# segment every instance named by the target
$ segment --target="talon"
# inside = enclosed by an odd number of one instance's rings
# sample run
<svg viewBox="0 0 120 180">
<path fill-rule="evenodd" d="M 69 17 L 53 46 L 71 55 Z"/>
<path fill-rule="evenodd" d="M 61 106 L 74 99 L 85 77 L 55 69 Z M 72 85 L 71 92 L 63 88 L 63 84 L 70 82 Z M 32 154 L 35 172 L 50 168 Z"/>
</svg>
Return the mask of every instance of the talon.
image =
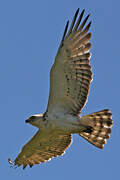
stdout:
<svg viewBox="0 0 120 180">
<path fill-rule="evenodd" d="M 9 164 L 13 165 L 13 163 L 11 159 L 9 157 L 8 160 Z"/>
</svg>

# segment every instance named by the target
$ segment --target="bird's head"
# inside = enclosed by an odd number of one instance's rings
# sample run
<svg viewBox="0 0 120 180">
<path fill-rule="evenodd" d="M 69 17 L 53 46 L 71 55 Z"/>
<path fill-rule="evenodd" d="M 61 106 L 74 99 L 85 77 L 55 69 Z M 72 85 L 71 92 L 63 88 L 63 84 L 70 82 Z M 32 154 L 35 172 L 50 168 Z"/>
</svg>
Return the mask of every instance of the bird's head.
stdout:
<svg viewBox="0 0 120 180">
<path fill-rule="evenodd" d="M 24 122 L 29 123 L 30 123 L 30 124 L 39 128 L 41 127 L 43 120 L 43 114 L 36 114 L 31 116 Z"/>
</svg>

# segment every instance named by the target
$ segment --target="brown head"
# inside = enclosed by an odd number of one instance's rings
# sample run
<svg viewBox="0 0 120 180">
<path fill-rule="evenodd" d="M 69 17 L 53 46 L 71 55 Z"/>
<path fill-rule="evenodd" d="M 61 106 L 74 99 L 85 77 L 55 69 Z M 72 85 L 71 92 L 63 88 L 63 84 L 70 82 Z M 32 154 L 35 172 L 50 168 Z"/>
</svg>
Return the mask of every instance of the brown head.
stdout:
<svg viewBox="0 0 120 180">
<path fill-rule="evenodd" d="M 36 114 L 31 116 L 30 116 L 25 122 L 30 124 L 36 127 L 40 128 L 43 123 L 44 118 L 43 120 L 43 114 Z"/>
</svg>

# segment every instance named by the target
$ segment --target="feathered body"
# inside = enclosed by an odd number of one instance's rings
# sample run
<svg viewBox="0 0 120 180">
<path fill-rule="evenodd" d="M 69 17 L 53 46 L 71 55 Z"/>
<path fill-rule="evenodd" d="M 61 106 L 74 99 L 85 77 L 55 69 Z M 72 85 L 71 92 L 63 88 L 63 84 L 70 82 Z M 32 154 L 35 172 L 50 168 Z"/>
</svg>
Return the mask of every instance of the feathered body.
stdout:
<svg viewBox="0 0 120 180">
<path fill-rule="evenodd" d="M 22 149 L 22 150 L 14 162 L 14 165 L 23 165 L 24 169 L 28 164 L 31 168 L 35 164 L 39 164 L 40 162 L 44 162 L 52 158 L 63 154 L 68 146 L 70 146 L 72 139 L 72 134 L 78 134 L 95 146 L 99 148 L 103 148 L 105 143 L 106 143 L 106 139 L 110 137 L 111 129 L 113 123 L 112 120 L 112 115 L 109 109 L 107 109 L 94 113 L 81 117 L 80 118 L 81 111 L 85 104 L 87 100 L 89 91 L 90 84 L 92 80 L 92 72 L 90 64 L 90 59 L 91 55 L 89 51 L 90 51 L 91 45 L 89 41 L 91 37 L 91 33 L 88 32 L 91 24 L 91 22 L 84 28 L 85 25 L 89 17 L 89 14 L 81 24 L 81 21 L 84 13 L 84 9 L 78 18 L 77 23 L 76 20 L 79 10 L 79 8 L 75 14 L 68 33 L 67 32 L 69 21 L 67 22 L 60 46 L 50 73 L 50 91 L 48 104 L 46 112 L 43 114 L 33 115 L 25 121 L 39 128 L 38 132 L 36 134 Z M 10 158 L 9 160 L 10 164 L 11 162 Z"/>
</svg>

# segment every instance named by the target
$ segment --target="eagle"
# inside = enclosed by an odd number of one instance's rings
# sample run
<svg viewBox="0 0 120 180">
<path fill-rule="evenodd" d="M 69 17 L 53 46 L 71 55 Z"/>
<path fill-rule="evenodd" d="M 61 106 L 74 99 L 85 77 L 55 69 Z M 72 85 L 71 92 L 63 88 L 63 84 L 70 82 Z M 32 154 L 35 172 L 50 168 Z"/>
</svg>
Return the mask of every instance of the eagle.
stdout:
<svg viewBox="0 0 120 180">
<path fill-rule="evenodd" d="M 64 154 L 65 150 L 71 145 L 72 141 L 72 135 L 77 134 L 82 137 L 95 146 L 103 150 L 106 139 L 110 138 L 111 128 L 113 124 L 112 115 L 109 109 L 106 109 L 87 115 L 81 117 L 81 112 L 88 98 L 89 89 L 92 78 L 92 72 L 90 62 L 91 52 L 90 54 L 91 43 L 89 42 L 91 38 L 91 34 L 89 31 L 91 25 L 91 21 L 85 25 L 90 15 L 89 13 L 82 21 L 85 10 L 84 9 L 78 17 L 79 7 L 74 16 L 71 24 L 68 30 L 69 21 L 67 21 L 61 42 L 59 48 L 50 72 L 50 90 L 48 104 L 45 113 L 41 114 L 36 114 L 29 117 L 26 122 L 38 128 L 37 132 L 28 143 L 24 146 L 19 154 L 13 162 L 9 157 L 8 159 L 9 163 L 17 167 L 22 165 L 24 170 L 28 164 L 31 167 L 36 164 L 39 164 L 47 161 L 53 158 Z"/>
</svg>

